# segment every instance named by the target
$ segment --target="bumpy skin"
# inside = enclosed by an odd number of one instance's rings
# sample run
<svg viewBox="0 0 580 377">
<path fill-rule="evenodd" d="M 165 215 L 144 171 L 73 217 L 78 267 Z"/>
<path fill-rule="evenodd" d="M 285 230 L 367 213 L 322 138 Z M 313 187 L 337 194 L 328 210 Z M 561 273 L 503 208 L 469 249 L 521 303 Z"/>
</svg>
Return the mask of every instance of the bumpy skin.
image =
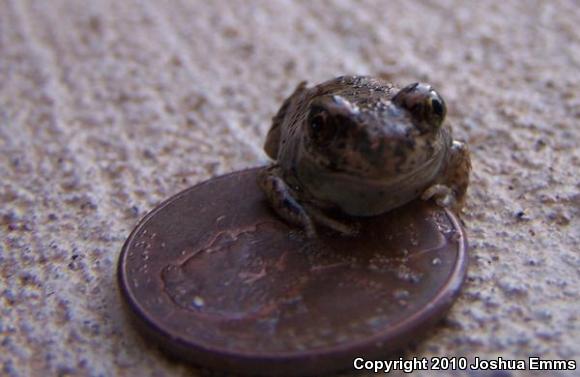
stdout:
<svg viewBox="0 0 580 377">
<path fill-rule="evenodd" d="M 389 83 L 367 76 L 341 76 L 308 89 L 304 81 L 284 103 L 274 118 L 265 145 L 265 151 L 276 162 L 259 173 L 258 182 L 276 212 L 287 221 L 303 227 L 309 237 L 316 237 L 315 224 L 320 224 L 344 234 L 356 234 L 356 228 L 351 221 L 344 222 L 344 217 L 374 216 L 400 206 L 418 197 L 425 200 L 433 198 L 439 205 L 461 210 L 469 180 L 470 160 L 466 145 L 452 139 L 450 128 L 443 126 L 446 109 L 443 99 L 429 85 L 416 83 L 399 90 Z"/>
</svg>

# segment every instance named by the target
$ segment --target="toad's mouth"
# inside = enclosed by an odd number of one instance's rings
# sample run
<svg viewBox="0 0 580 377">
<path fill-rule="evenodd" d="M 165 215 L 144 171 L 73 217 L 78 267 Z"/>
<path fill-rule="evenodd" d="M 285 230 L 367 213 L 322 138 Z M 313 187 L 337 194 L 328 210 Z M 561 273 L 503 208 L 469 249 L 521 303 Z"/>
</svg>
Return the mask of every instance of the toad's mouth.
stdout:
<svg viewBox="0 0 580 377">
<path fill-rule="evenodd" d="M 325 176 L 327 180 L 332 180 L 350 185 L 363 183 L 368 186 L 374 187 L 378 187 L 402 185 L 416 181 L 422 181 L 426 179 L 434 179 L 441 171 L 444 168 L 446 156 L 445 150 L 442 149 L 435 153 L 421 164 L 414 166 L 412 170 L 400 172 L 377 168 L 371 169 L 359 169 L 354 165 L 350 164 L 346 166 L 332 162 L 309 153 L 304 153 L 302 162 L 303 166 L 309 166 L 314 173 L 319 176 Z"/>
<path fill-rule="evenodd" d="M 322 154 L 317 151 L 306 148 L 302 148 L 301 155 L 302 165 L 312 166 L 315 170 L 356 180 L 364 179 L 382 181 L 388 176 L 390 180 L 396 176 L 404 176 L 418 172 L 423 172 L 426 170 L 437 170 L 445 160 L 447 155 L 445 148 L 436 148 L 431 153 L 429 157 L 424 159 L 420 158 L 412 167 L 407 164 L 406 169 L 398 169 L 397 166 L 405 165 L 405 159 L 403 158 L 397 163 L 398 155 L 391 155 L 389 159 L 378 156 L 372 158 L 368 158 L 368 153 L 364 152 L 344 153 L 344 151 L 339 155 L 333 155 L 332 152 L 327 154 Z"/>
</svg>

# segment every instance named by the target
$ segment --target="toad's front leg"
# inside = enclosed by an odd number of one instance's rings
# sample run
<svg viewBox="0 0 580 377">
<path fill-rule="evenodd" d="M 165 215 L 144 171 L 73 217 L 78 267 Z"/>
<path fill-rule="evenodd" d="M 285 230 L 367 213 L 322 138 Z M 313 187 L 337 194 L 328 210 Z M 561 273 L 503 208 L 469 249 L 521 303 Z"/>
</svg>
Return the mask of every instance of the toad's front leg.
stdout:
<svg viewBox="0 0 580 377">
<path fill-rule="evenodd" d="M 262 190 L 266 195 L 269 202 L 278 215 L 290 223 L 302 227 L 305 231 L 308 238 L 314 238 L 317 236 L 315 223 L 322 225 L 346 236 L 353 236 L 357 234 L 359 229 L 358 224 L 345 224 L 338 220 L 331 217 L 311 204 L 306 203 L 302 204 L 296 198 L 297 196 L 295 190 L 288 186 L 282 177 L 281 171 L 279 165 L 273 165 L 258 172 L 258 183 Z"/>
<path fill-rule="evenodd" d="M 274 165 L 263 169 L 258 174 L 258 184 L 267 197 L 270 204 L 277 214 L 290 223 L 302 227 L 305 231 L 308 238 L 316 238 L 316 230 L 312 219 L 305 209 L 295 198 L 295 192 L 285 182 L 282 177 L 279 165 Z"/>
<path fill-rule="evenodd" d="M 441 178 L 437 180 L 434 184 L 425 190 L 421 197 L 424 201 L 434 197 L 437 204 L 444 207 L 453 208 L 456 212 L 460 211 L 464 204 L 467 189 L 469 182 L 469 176 L 471 168 L 471 163 L 469 151 L 465 143 L 457 141 L 453 141 L 450 152 L 450 157 L 447 168 Z"/>
</svg>

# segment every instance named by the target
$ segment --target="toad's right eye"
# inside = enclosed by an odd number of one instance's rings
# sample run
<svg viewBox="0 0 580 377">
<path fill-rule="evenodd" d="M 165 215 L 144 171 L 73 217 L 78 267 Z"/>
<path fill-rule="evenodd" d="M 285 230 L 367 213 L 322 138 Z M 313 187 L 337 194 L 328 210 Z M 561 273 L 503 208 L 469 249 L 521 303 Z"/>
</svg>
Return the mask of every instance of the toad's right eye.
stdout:
<svg viewBox="0 0 580 377">
<path fill-rule="evenodd" d="M 308 117 L 308 132 L 310 137 L 316 144 L 324 146 L 329 144 L 336 138 L 339 131 L 343 132 L 345 128 L 344 126 L 350 124 L 350 119 L 359 113 L 358 107 L 354 106 L 346 99 L 338 95 L 332 96 L 324 96 L 318 97 L 311 102 Z"/>
<path fill-rule="evenodd" d="M 309 130 L 309 135 L 314 142 L 320 145 L 326 145 L 332 141 L 336 133 L 336 122 L 326 110 L 316 106 L 313 106 L 308 117 Z"/>
</svg>

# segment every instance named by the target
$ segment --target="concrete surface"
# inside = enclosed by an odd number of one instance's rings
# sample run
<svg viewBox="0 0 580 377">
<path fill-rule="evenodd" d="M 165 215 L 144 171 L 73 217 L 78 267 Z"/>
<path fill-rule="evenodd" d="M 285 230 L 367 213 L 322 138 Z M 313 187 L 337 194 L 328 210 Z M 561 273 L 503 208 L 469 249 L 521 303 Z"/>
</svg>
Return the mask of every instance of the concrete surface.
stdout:
<svg viewBox="0 0 580 377">
<path fill-rule="evenodd" d="M 444 323 L 405 356 L 451 356 L 525 358 L 530 355 L 579 361 L 580 355 L 580 178 L 580 7 L 576 1 L 318 1 L 264 1 L 0 0 L 0 376 L 196 376 L 196 369 L 168 360 L 142 341 L 128 325 L 122 310 L 113 274 L 122 243 L 141 216 L 165 198 L 214 175 L 265 163 L 261 147 L 270 119 L 283 99 L 302 78 L 314 83 L 345 73 L 375 74 L 402 84 L 421 79 L 432 83 L 445 96 L 456 135 L 471 144 L 474 173 L 464 216 L 470 237 L 472 261 L 465 290 Z"/>
</svg>

